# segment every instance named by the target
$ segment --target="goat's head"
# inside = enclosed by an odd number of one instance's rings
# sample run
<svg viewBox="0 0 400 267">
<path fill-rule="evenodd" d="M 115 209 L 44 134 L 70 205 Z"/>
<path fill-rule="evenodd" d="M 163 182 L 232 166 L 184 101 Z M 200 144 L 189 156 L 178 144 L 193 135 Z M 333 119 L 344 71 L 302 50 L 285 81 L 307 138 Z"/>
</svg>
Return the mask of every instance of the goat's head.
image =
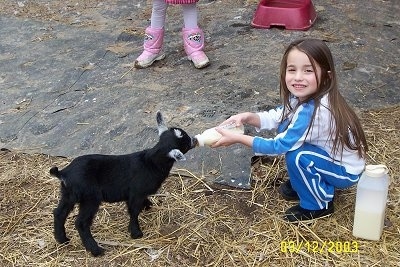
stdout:
<svg viewBox="0 0 400 267">
<path fill-rule="evenodd" d="M 163 144 L 163 145 L 168 151 L 168 156 L 178 161 L 184 160 L 187 158 L 183 155 L 195 146 L 194 139 L 187 134 L 183 129 L 179 128 L 168 128 L 165 124 L 163 117 L 160 111 L 157 111 L 156 119 L 158 127 L 158 131 L 160 139 L 159 144 Z"/>
</svg>

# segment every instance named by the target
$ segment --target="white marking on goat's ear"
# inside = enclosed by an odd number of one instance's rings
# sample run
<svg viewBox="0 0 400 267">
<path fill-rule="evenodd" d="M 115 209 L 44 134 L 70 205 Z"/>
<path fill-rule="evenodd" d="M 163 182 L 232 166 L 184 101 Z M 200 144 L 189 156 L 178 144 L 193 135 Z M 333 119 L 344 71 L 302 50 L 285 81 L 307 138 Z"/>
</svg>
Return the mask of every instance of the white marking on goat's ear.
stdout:
<svg viewBox="0 0 400 267">
<path fill-rule="evenodd" d="M 182 131 L 178 129 L 174 129 L 175 136 L 178 138 L 182 138 L 183 136 Z"/>
<path fill-rule="evenodd" d="M 168 154 L 168 156 L 172 158 L 176 161 L 182 161 L 186 160 L 186 158 L 182 152 L 178 149 L 172 149 Z"/>
<path fill-rule="evenodd" d="M 158 133 L 160 137 L 162 133 L 168 130 L 168 127 L 164 126 L 158 126 Z"/>
<path fill-rule="evenodd" d="M 157 123 L 158 127 L 158 132 L 160 136 L 163 132 L 164 132 L 168 130 L 168 128 L 165 124 L 163 117 L 160 111 L 157 111 L 156 118 Z"/>
</svg>

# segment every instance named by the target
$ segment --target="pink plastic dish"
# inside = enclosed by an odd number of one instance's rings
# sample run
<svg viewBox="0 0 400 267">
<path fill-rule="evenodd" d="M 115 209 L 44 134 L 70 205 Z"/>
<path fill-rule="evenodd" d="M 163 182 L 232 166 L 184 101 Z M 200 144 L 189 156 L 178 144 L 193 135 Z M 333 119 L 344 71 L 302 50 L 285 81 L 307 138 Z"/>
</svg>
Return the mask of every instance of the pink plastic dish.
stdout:
<svg viewBox="0 0 400 267">
<path fill-rule="evenodd" d="M 308 30 L 312 26 L 315 21 L 317 16 L 311 0 L 261 0 L 257 8 L 251 24 L 254 28 L 260 28 L 283 27 L 288 30 Z"/>
</svg>

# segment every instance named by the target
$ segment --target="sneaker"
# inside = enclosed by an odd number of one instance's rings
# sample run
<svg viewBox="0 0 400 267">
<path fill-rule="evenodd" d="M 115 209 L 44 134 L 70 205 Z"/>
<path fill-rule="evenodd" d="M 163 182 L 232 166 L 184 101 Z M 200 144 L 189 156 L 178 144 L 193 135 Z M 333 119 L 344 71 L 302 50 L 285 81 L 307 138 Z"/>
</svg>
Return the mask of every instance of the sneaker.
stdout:
<svg viewBox="0 0 400 267">
<path fill-rule="evenodd" d="M 290 201 L 295 200 L 299 200 L 299 197 L 296 191 L 292 188 L 290 180 L 288 180 L 282 184 L 281 185 L 278 190 L 282 197 L 286 200 Z"/>
<path fill-rule="evenodd" d="M 143 51 L 141 55 L 136 59 L 134 63 L 134 67 L 138 69 L 146 68 L 150 66 L 156 61 L 157 61 L 161 60 L 165 58 L 165 54 L 162 52 L 155 54 L 147 51 Z"/>
<path fill-rule="evenodd" d="M 327 209 L 317 210 L 310 210 L 300 207 L 300 205 L 296 205 L 292 207 L 285 211 L 285 220 L 292 223 L 297 222 L 310 222 L 316 219 L 327 217 L 333 214 L 334 210 L 333 204 L 333 200 L 328 203 L 328 207 Z"/>
</svg>

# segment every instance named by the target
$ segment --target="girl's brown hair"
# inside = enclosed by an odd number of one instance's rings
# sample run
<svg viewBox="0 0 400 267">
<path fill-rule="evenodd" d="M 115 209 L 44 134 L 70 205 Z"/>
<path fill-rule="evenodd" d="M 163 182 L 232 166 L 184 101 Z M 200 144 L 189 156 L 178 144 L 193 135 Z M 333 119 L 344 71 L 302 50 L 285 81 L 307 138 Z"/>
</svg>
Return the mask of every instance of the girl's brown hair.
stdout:
<svg viewBox="0 0 400 267">
<path fill-rule="evenodd" d="M 352 150 L 357 150 L 360 157 L 365 157 L 365 154 L 368 149 L 364 132 L 359 119 L 354 111 L 347 103 L 343 96 L 339 92 L 333 58 L 330 50 L 326 44 L 321 40 L 315 39 L 301 39 L 291 43 L 287 48 L 282 59 L 280 71 L 280 93 L 284 110 L 283 114 L 289 114 L 297 109 L 298 106 L 294 107 L 290 106 L 290 100 L 292 96 L 286 85 L 285 79 L 287 64 L 287 58 L 290 51 L 295 48 L 307 55 L 315 71 L 316 69 L 317 64 L 321 69 L 321 76 L 319 80 L 316 70 L 315 73 L 318 86 L 318 90 L 303 101 L 300 102 L 299 105 L 312 99 L 315 101 L 315 107 L 310 126 L 312 126 L 315 116 L 317 110 L 321 104 L 320 101 L 323 96 L 328 94 L 329 104 L 329 109 L 333 118 L 331 128 L 330 136 L 333 140 L 333 154 L 341 153 L 345 147 Z M 283 116 L 282 121 L 286 118 Z"/>
</svg>

